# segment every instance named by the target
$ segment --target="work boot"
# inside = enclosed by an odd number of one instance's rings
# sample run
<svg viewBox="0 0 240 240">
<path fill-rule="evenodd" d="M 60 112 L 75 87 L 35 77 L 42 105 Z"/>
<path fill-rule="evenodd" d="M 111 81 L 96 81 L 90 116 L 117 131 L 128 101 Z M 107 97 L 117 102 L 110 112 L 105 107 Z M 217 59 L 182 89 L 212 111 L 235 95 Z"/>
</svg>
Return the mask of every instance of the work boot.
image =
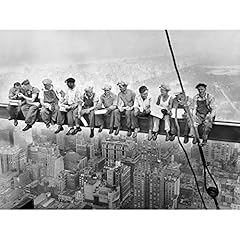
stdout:
<svg viewBox="0 0 240 240">
<path fill-rule="evenodd" d="M 188 136 L 184 136 L 184 142 L 186 145 L 189 141 L 189 137 Z"/>
<path fill-rule="evenodd" d="M 14 119 L 14 126 L 17 126 L 18 124 L 18 120 L 16 119 Z"/>
<path fill-rule="evenodd" d="M 152 138 L 155 142 L 157 139 L 157 134 L 158 136 L 157 132 L 153 132 L 153 137 Z"/>
<path fill-rule="evenodd" d="M 148 141 L 151 141 L 153 137 L 152 131 L 150 130 L 148 134 Z"/>
<path fill-rule="evenodd" d="M 206 145 L 207 143 L 207 139 L 203 139 L 201 145 L 202 147 Z"/>
<path fill-rule="evenodd" d="M 31 127 L 32 129 L 32 126 L 27 124 L 22 130 L 22 131 L 26 131 L 30 129 Z"/>
<path fill-rule="evenodd" d="M 168 132 L 166 132 L 166 136 L 165 141 L 169 141 L 170 140 L 170 136 Z"/>
<path fill-rule="evenodd" d="M 94 136 L 94 129 L 90 129 L 90 138 L 93 138 Z"/>
<path fill-rule="evenodd" d="M 170 141 L 174 141 L 175 139 L 175 135 L 170 135 L 169 138 Z"/>
<path fill-rule="evenodd" d="M 65 129 L 61 126 L 58 126 L 58 128 L 55 132 L 55 134 L 57 134 Z"/>
<path fill-rule="evenodd" d="M 132 130 L 133 129 L 129 128 L 127 134 L 127 135 L 129 138 L 132 134 Z"/>
<path fill-rule="evenodd" d="M 116 129 L 114 135 L 118 135 L 120 130 L 120 127 L 116 127 L 118 128 Z"/>
<path fill-rule="evenodd" d="M 112 134 L 114 130 L 112 129 L 114 128 L 110 128 L 109 133 L 110 134 Z"/>
<path fill-rule="evenodd" d="M 67 135 L 71 135 L 74 130 L 73 126 L 72 128 L 70 128 L 66 134 Z"/>
<path fill-rule="evenodd" d="M 98 132 L 101 133 L 103 130 L 104 126 L 102 124 L 99 128 Z"/>
<path fill-rule="evenodd" d="M 72 135 L 78 134 L 77 133 L 82 131 L 82 130 L 80 126 L 78 127 L 72 131 Z"/>
<path fill-rule="evenodd" d="M 192 144 L 196 144 L 197 143 L 197 139 L 194 137 L 193 136 Z"/>
<path fill-rule="evenodd" d="M 136 128 L 135 127 L 134 132 L 132 136 L 134 138 L 138 137 L 137 136 L 137 134 L 139 130 L 140 129 Z"/>
</svg>

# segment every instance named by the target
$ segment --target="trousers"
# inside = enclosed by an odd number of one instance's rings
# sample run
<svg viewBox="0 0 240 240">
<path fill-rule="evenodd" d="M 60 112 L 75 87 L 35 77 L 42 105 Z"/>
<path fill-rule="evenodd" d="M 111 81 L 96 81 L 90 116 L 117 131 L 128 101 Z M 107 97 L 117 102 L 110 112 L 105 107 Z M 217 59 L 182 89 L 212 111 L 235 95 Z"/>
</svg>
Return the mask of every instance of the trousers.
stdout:
<svg viewBox="0 0 240 240">
<path fill-rule="evenodd" d="M 74 127 L 75 122 L 76 122 L 78 110 L 77 106 L 76 108 L 69 110 L 66 112 L 65 112 L 58 110 L 57 117 L 57 124 L 63 126 L 65 122 L 67 117 L 67 121 L 68 127 Z"/>
<path fill-rule="evenodd" d="M 132 122 L 131 125 L 133 129 L 139 128 L 139 117 L 147 117 L 148 119 L 148 130 L 152 130 L 153 126 L 153 118 L 150 114 L 150 113 L 141 112 L 139 108 L 134 108 L 131 113 L 131 118 Z"/>
<path fill-rule="evenodd" d="M 98 122 L 99 126 L 104 125 L 104 117 L 110 117 L 109 129 L 110 128 L 115 128 L 120 127 L 120 119 L 121 117 L 119 109 L 112 109 L 108 108 L 107 110 L 108 110 L 107 114 L 103 115 L 96 115 L 94 116 L 98 116 Z"/>
<path fill-rule="evenodd" d="M 37 115 L 39 110 L 39 107 L 35 106 L 36 105 L 25 104 L 23 106 L 22 104 L 21 110 L 23 114 L 25 119 L 25 123 L 31 126 L 35 123 L 37 119 Z"/>
<path fill-rule="evenodd" d="M 170 130 L 170 117 L 169 115 L 165 115 L 163 118 L 164 122 L 164 130 L 167 132 L 171 131 Z M 160 127 L 160 119 L 156 117 L 153 117 L 153 130 L 154 132 L 158 132 Z"/>
<path fill-rule="evenodd" d="M 13 106 L 9 104 L 7 108 L 9 114 L 12 119 L 17 119 L 18 115 L 21 110 L 21 107 L 17 106 Z"/>
<path fill-rule="evenodd" d="M 42 119 L 45 124 L 49 124 L 51 122 L 55 122 L 53 123 L 57 122 L 57 116 L 59 111 L 59 107 L 58 104 L 54 104 L 54 109 L 51 111 L 47 108 L 43 106 L 40 111 L 40 114 Z"/>
<path fill-rule="evenodd" d="M 86 109 L 82 109 L 80 113 L 80 114 L 85 120 L 89 120 L 89 126 L 90 128 L 94 128 L 95 126 L 99 126 L 104 125 L 104 123 L 103 119 L 101 115 L 95 115 L 95 110 L 90 110 L 92 111 L 88 112 L 87 107 Z M 77 123 L 80 124 L 80 120 L 81 119 L 77 118 Z"/>
</svg>

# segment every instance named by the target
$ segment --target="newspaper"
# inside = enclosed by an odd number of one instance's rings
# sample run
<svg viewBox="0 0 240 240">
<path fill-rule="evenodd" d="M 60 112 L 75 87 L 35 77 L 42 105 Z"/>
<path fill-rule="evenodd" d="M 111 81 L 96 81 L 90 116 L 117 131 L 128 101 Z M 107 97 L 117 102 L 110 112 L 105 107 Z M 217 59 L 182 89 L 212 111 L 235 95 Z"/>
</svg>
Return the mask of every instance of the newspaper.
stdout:
<svg viewBox="0 0 240 240">
<path fill-rule="evenodd" d="M 163 113 L 161 112 L 161 108 L 158 106 L 152 106 L 151 109 L 151 113 L 150 114 L 155 117 L 162 119 L 163 117 Z"/>
<path fill-rule="evenodd" d="M 177 112 L 177 118 L 179 119 L 184 117 L 181 116 L 185 113 L 184 109 L 179 108 L 181 109 L 179 109 L 178 107 Z M 170 117 L 175 118 L 176 110 L 174 107 L 171 111 L 172 112 L 172 116 Z"/>
<path fill-rule="evenodd" d="M 20 106 L 21 104 L 21 100 L 9 100 L 9 105 L 14 106 Z"/>
<path fill-rule="evenodd" d="M 153 106 L 152 108 L 151 106 L 151 115 L 158 118 L 162 119 L 163 117 L 163 113 L 161 112 L 161 108 L 157 106 Z M 183 118 L 182 116 L 185 112 L 184 113 L 184 109 L 177 109 L 177 117 L 178 119 Z M 171 115 L 172 118 L 175 118 L 176 110 L 174 107 L 171 111 L 172 114 Z"/>
<path fill-rule="evenodd" d="M 105 109 L 99 109 L 101 110 L 96 110 L 95 113 L 95 115 L 102 115 L 107 113 L 107 110 Z"/>
</svg>

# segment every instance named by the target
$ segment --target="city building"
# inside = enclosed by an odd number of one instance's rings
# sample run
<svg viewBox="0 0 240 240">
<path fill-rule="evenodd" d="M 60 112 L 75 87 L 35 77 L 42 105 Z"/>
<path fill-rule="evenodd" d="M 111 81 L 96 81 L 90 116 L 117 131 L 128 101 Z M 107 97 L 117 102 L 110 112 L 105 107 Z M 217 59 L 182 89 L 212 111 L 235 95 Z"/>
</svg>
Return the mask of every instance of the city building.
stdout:
<svg viewBox="0 0 240 240">
<path fill-rule="evenodd" d="M 79 172 L 67 170 L 64 170 L 64 171 L 66 175 L 66 187 L 67 189 L 76 190 L 79 186 Z"/>
</svg>

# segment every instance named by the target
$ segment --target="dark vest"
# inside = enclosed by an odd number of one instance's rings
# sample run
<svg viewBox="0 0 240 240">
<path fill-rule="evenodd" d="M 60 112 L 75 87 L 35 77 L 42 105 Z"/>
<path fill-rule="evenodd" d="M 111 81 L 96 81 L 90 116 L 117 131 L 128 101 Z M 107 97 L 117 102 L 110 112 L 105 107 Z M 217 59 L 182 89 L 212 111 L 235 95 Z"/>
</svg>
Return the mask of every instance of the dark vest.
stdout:
<svg viewBox="0 0 240 240">
<path fill-rule="evenodd" d="M 199 113 L 201 115 L 207 115 L 210 111 L 210 110 L 207 105 L 207 101 L 206 99 L 202 101 L 197 100 L 197 113 Z"/>
<path fill-rule="evenodd" d="M 26 90 L 24 95 L 30 98 L 32 98 L 32 91 L 28 90 Z M 34 102 L 40 102 L 39 95 L 38 93 L 37 96 L 38 97 L 36 97 Z"/>
<path fill-rule="evenodd" d="M 83 108 L 89 108 L 94 106 L 94 104 L 93 100 L 95 96 L 95 93 L 92 94 L 94 95 L 90 98 L 87 98 L 85 94 L 84 93 L 83 101 L 84 103 Z"/>
<path fill-rule="evenodd" d="M 58 103 L 58 99 L 55 92 L 53 91 L 55 90 L 48 90 L 43 92 L 44 94 L 44 102 L 47 103 Z"/>
</svg>

